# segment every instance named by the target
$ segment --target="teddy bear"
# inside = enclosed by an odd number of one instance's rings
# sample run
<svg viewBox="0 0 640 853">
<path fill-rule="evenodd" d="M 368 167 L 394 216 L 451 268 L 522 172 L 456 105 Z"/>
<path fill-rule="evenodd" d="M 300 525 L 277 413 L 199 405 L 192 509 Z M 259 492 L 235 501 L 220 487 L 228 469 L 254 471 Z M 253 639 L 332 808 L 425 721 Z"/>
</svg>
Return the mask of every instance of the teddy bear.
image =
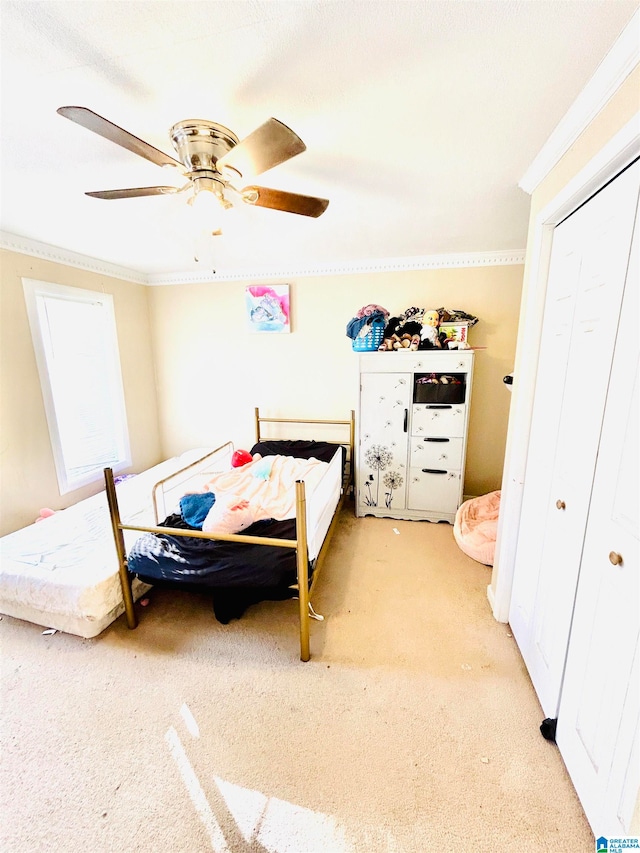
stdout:
<svg viewBox="0 0 640 853">
<path fill-rule="evenodd" d="M 389 317 L 383 333 L 383 342 L 378 346 L 378 351 L 393 351 L 394 347 L 396 330 L 401 322 L 399 315 L 394 317 Z"/>
<path fill-rule="evenodd" d="M 396 350 L 407 348 L 410 348 L 412 342 L 413 336 L 410 334 L 405 332 L 401 335 L 395 334 L 392 336 L 393 344 L 393 349 Z"/>
<path fill-rule="evenodd" d="M 412 346 L 413 339 L 415 335 L 420 333 L 422 317 L 424 310 L 416 307 L 411 307 L 405 311 L 402 315 L 390 317 L 386 325 L 383 335 L 383 340 L 378 349 L 380 351 L 388 351 L 399 350 L 407 348 L 418 348 Z"/>
</svg>

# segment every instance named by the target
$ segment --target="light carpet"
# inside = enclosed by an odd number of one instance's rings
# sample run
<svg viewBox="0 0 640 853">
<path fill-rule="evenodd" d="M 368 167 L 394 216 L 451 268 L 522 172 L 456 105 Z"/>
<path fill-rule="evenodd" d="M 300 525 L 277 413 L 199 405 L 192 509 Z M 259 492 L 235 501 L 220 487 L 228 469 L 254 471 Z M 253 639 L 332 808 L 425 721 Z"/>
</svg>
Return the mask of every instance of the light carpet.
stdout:
<svg viewBox="0 0 640 853">
<path fill-rule="evenodd" d="M 326 621 L 311 623 L 311 662 L 299 662 L 296 601 L 262 603 L 226 627 L 215 621 L 209 596 L 154 589 L 136 630 L 128 631 L 123 617 L 92 641 L 61 633 L 42 635 L 43 628 L 4 616 L 0 622 L 2 649 L 2 760 L 0 849 L 5 853 L 121 853 L 125 851 L 247 853 L 411 853 L 490 850 L 496 853 L 538 853 L 543 849 L 582 853 L 594 850 L 593 838 L 557 748 L 538 733 L 543 715 L 509 627 L 493 620 L 485 593 L 491 572 L 458 550 L 450 525 L 355 517 L 349 507 L 343 513 L 314 595 L 314 606 Z"/>
</svg>

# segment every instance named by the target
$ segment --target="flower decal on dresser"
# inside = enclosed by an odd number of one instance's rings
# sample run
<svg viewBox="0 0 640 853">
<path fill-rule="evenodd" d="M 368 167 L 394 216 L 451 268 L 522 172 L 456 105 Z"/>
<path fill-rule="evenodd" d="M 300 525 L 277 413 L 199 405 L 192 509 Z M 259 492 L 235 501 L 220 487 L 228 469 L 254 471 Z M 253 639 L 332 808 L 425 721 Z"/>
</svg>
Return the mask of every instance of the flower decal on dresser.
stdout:
<svg viewBox="0 0 640 853">
<path fill-rule="evenodd" d="M 403 486 L 404 480 L 398 471 L 391 471 L 384 475 L 383 484 L 389 490 L 384 493 L 386 507 L 390 508 L 392 503 L 393 491 Z"/>
<path fill-rule="evenodd" d="M 385 489 L 384 495 L 384 503 L 387 508 L 391 507 L 394 490 L 400 488 L 403 484 L 404 480 L 399 472 L 387 470 L 393 462 L 393 454 L 388 446 L 377 444 L 371 446 L 364 455 L 364 460 L 367 467 L 376 474 L 370 473 L 364 484 L 364 503 L 368 506 L 378 506 L 380 501 L 381 472 L 386 472 L 382 480 L 382 484 Z"/>
</svg>

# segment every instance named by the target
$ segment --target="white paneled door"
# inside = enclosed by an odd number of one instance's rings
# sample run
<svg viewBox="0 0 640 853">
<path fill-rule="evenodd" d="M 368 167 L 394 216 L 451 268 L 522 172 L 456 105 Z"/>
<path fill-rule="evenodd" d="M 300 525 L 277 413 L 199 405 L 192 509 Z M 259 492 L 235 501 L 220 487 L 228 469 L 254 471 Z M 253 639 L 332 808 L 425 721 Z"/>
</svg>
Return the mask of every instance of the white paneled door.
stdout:
<svg viewBox="0 0 640 853">
<path fill-rule="evenodd" d="M 509 620 L 546 717 L 557 717 L 559 701 L 606 398 L 629 259 L 640 180 L 640 166 L 636 162 L 555 229 L 526 472 Z"/>
<path fill-rule="evenodd" d="M 596 468 L 559 709 L 556 740 L 596 837 L 628 834 L 640 780 L 639 732 L 640 698 L 639 638 L 640 634 L 639 489 L 640 457 L 639 393 L 640 369 L 638 325 L 639 311 L 639 292 L 640 226 L 637 222 L 614 356 Z"/>
</svg>

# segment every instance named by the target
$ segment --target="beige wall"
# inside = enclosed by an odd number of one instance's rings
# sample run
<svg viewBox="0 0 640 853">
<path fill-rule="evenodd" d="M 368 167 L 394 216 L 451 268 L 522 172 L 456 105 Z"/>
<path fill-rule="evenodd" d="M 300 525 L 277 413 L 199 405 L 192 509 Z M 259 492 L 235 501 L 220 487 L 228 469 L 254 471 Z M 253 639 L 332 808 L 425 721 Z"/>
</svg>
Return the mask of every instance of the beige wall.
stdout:
<svg viewBox="0 0 640 853">
<path fill-rule="evenodd" d="M 194 446 L 212 446 L 232 438 L 239 447 L 253 442 L 253 407 L 275 416 L 344 417 L 357 406 L 357 358 L 345 333 L 346 324 L 361 306 L 374 302 L 397 314 L 411 306 L 460 308 L 481 318 L 470 334 L 477 352 L 465 492 L 477 495 L 500 487 L 510 397 L 501 380 L 513 367 L 523 267 L 519 265 L 426 271 L 316 277 L 291 280 L 292 332 L 287 335 L 252 334 L 246 330 L 243 282 L 151 288 L 5 250 L 0 255 L 0 389 L 0 536 L 32 522 L 43 506 L 60 509 L 99 491 L 101 483 L 60 496 L 22 287 L 23 277 L 109 292 L 114 299 L 134 471 L 144 469 L 166 457 Z"/>
<path fill-rule="evenodd" d="M 214 446 L 231 438 L 238 448 L 253 443 L 253 407 L 273 416 L 329 417 L 345 418 L 357 405 L 357 358 L 345 333 L 347 323 L 364 304 L 377 303 L 397 315 L 410 306 L 460 309 L 479 317 L 469 336 L 477 350 L 465 489 L 466 494 L 481 494 L 500 487 L 510 395 L 501 380 L 513 367 L 523 269 L 522 265 L 312 277 L 291 280 L 292 333 L 283 335 L 250 333 L 245 326 L 244 282 L 159 287 L 149 288 L 158 381 L 162 448 L 167 456 L 194 446 Z"/>
<path fill-rule="evenodd" d="M 143 470 L 161 460 L 154 370 L 150 336 L 147 287 L 16 253 L 3 251 L 0 256 L 0 536 L 33 522 L 42 507 L 61 509 L 102 489 L 101 482 L 60 496 L 35 357 L 22 287 L 22 277 L 96 290 L 113 294 L 133 464 L 132 470 Z"/>
</svg>

